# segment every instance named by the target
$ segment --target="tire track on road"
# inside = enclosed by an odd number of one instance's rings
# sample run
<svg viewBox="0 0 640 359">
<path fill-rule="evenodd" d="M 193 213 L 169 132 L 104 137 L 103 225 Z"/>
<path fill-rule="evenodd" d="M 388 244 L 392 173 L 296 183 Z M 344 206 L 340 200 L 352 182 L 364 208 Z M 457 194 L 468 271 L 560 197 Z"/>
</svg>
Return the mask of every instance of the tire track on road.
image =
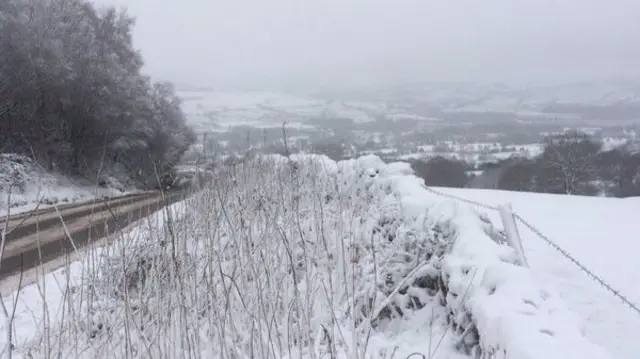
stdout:
<svg viewBox="0 0 640 359">
<path fill-rule="evenodd" d="M 82 206 L 72 208 L 59 213 L 55 212 L 55 217 L 46 219 L 48 225 L 44 230 L 37 222 L 20 228 L 25 228 L 8 234 L 3 257 L 0 261 L 0 282 L 23 271 L 29 270 L 56 259 L 61 256 L 74 251 L 74 246 L 78 249 L 95 242 L 125 227 L 129 224 L 150 215 L 166 206 L 186 198 L 187 191 L 174 191 L 165 193 L 165 198 L 158 192 L 133 197 L 129 196 L 95 204 L 86 208 Z M 67 230 L 61 225 L 63 220 Z"/>
<path fill-rule="evenodd" d="M 42 211 L 30 212 L 10 217 L 8 221 L 6 220 L 0 222 L 0 230 L 4 230 L 7 225 L 7 242 L 14 238 L 19 238 L 37 229 L 43 230 L 60 224 L 60 216 L 66 218 L 73 215 L 72 219 L 87 215 L 98 210 L 105 210 L 107 204 L 113 207 L 123 205 L 153 196 L 157 196 L 157 193 L 144 192 L 146 193 L 138 193 L 110 199 L 96 199 L 94 200 L 62 207 L 53 208 Z"/>
</svg>

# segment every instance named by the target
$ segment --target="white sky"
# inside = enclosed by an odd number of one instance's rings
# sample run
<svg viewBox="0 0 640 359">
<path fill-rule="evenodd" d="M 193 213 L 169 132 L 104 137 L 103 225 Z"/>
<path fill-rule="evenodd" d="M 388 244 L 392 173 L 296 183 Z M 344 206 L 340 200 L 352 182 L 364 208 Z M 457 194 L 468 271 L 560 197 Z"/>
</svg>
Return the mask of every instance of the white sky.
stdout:
<svg viewBox="0 0 640 359">
<path fill-rule="evenodd" d="M 155 76 L 180 82 L 203 85 L 265 84 L 354 85 L 423 80 L 477 81 L 514 79 L 525 80 L 559 81 L 617 76 L 637 76 L 640 72 L 640 0 L 93 0 L 97 3 L 125 6 L 138 18 L 135 34 L 136 45 L 144 53 L 148 72 Z"/>
</svg>

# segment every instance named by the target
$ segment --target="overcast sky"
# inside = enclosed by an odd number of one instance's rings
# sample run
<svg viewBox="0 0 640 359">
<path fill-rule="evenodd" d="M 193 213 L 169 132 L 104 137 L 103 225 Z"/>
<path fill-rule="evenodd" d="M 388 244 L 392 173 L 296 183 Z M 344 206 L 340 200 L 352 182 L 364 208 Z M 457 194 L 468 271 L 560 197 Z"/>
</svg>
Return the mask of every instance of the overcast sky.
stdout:
<svg viewBox="0 0 640 359">
<path fill-rule="evenodd" d="M 633 76 L 640 74 L 640 1 L 636 0 L 93 0 L 97 3 L 125 6 L 138 20 L 135 32 L 135 44 L 144 54 L 148 72 L 155 76 L 185 83 L 211 85 L 286 83 L 361 85 L 419 80 L 485 81 L 510 79 L 525 80 L 559 81 L 608 77 Z"/>
</svg>

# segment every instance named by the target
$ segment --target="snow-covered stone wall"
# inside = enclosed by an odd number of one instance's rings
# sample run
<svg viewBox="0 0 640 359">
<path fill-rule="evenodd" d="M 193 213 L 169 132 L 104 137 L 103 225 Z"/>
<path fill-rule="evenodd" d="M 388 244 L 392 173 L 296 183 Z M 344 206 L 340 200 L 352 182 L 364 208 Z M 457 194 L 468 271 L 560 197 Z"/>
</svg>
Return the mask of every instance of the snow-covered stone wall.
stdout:
<svg viewBox="0 0 640 359">
<path fill-rule="evenodd" d="M 433 232 L 428 235 L 432 250 L 431 256 L 439 256 L 438 260 L 427 260 L 410 273 L 414 278 L 397 280 L 398 289 L 390 297 L 408 291 L 402 287 L 412 282 L 414 287 L 427 287 L 428 292 L 440 298 L 442 304 L 446 306 L 450 325 L 458 334 L 457 348 L 475 358 L 526 359 L 561 359 L 571 357 L 590 359 L 611 358 L 604 349 L 588 341 L 580 331 L 579 320 L 557 295 L 534 280 L 529 269 L 519 265 L 515 251 L 501 241 L 499 232 L 485 215 L 466 204 L 439 197 L 425 188 L 421 180 L 413 175 L 410 166 L 404 163 L 386 164 L 376 157 L 368 156 L 356 160 L 337 163 L 342 175 L 353 179 L 373 197 L 378 208 L 394 207 L 396 220 L 406 225 L 414 224 L 413 229 Z M 396 240 L 402 236 L 397 224 L 392 232 Z M 385 304 L 403 302 L 388 297 Z M 421 237 L 416 232 L 413 241 Z"/>
</svg>

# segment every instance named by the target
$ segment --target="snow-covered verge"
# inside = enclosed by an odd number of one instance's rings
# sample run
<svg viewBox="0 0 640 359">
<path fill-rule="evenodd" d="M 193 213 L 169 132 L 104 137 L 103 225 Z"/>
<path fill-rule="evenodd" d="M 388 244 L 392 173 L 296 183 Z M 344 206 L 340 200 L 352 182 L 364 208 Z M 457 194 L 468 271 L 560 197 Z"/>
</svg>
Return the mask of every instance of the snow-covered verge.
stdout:
<svg viewBox="0 0 640 359">
<path fill-rule="evenodd" d="M 640 198 L 617 199 L 490 190 L 435 188 L 440 192 L 492 206 L 511 203 L 515 212 L 632 302 L 640 308 L 640 262 L 638 258 L 640 247 L 638 240 L 638 218 L 640 214 Z M 640 313 L 635 312 L 546 243 L 522 223 L 517 224 L 531 271 L 537 282 L 557 292 L 570 309 L 582 318 L 580 328 L 590 340 L 605 347 L 615 359 L 637 359 L 640 355 Z M 487 210 L 487 214 L 494 223 L 500 223 L 499 212 Z"/>
<path fill-rule="evenodd" d="M 5 215 L 9 209 L 11 214 L 28 211 L 36 207 L 42 208 L 100 197 L 108 197 L 126 194 L 130 190 L 111 177 L 104 177 L 102 186 L 96 186 L 81 180 L 75 181 L 56 173 L 47 172 L 27 157 L 14 154 L 0 154 L 0 216 Z"/>
<path fill-rule="evenodd" d="M 448 358 L 552 359 L 574 356 L 582 358 L 609 358 L 602 348 L 589 342 L 579 331 L 579 322 L 553 291 L 537 284 L 529 270 L 518 266 L 514 250 L 502 243 L 500 233 L 487 217 L 466 204 L 444 199 L 427 191 L 406 163 L 385 164 L 374 155 L 336 163 L 324 157 L 302 156 L 288 160 L 282 157 L 260 157 L 221 176 L 208 188 L 161 215 L 163 223 L 141 221 L 139 225 L 103 251 L 88 251 L 83 263 L 44 278 L 58 293 L 39 294 L 39 289 L 25 288 L 18 298 L 5 298 L 7 306 L 17 303 L 15 357 L 131 358 Z"/>
</svg>

